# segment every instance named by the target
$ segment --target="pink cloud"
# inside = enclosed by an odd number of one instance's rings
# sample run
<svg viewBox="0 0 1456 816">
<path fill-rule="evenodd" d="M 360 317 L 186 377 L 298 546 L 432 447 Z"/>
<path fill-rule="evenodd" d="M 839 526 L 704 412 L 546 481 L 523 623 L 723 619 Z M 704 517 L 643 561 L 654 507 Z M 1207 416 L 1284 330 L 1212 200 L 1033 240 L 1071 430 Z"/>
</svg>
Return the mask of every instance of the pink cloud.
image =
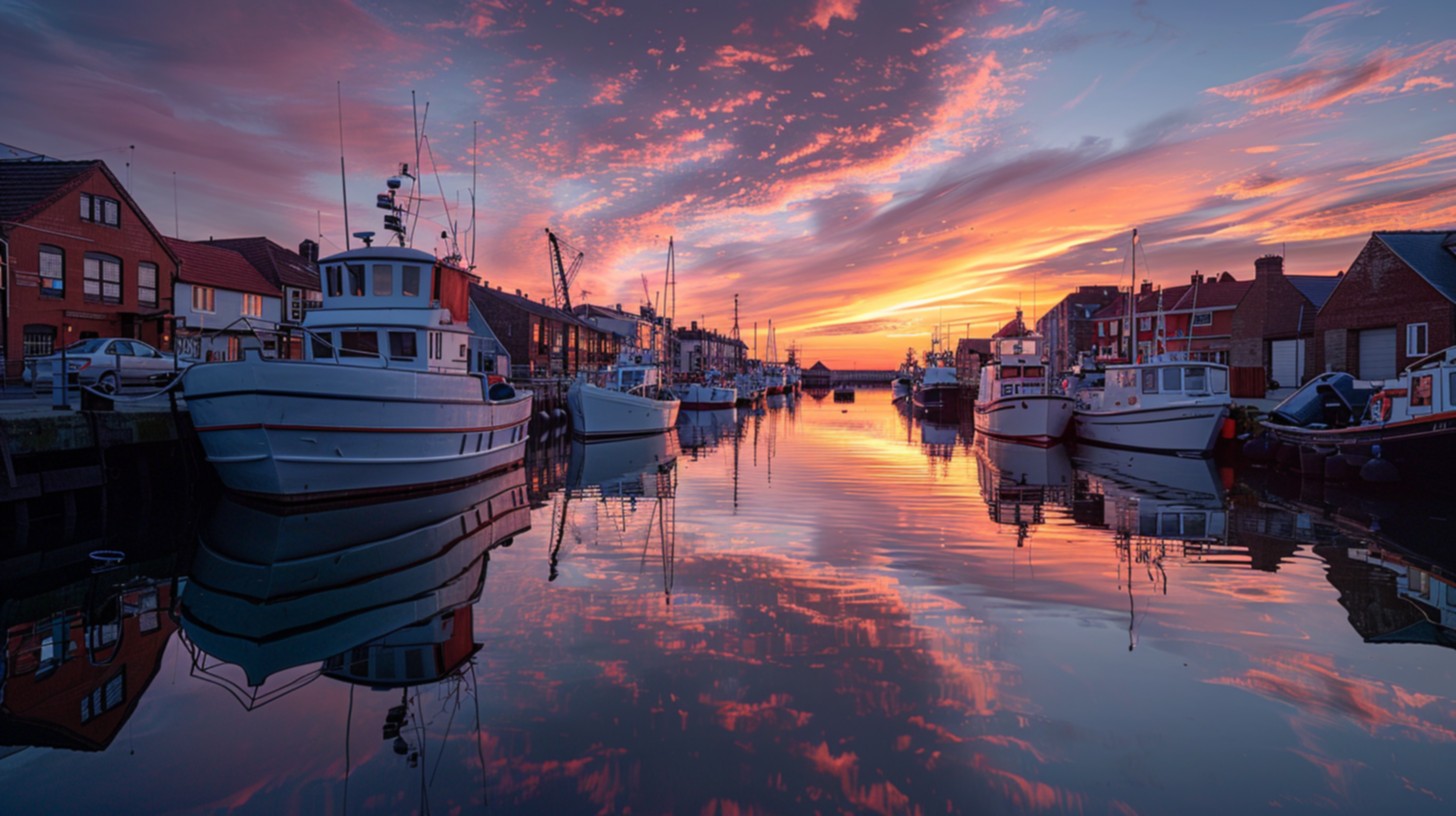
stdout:
<svg viewBox="0 0 1456 816">
<path fill-rule="evenodd" d="M 809 17 L 804 24 L 808 26 L 816 26 L 821 29 L 827 29 L 835 18 L 850 22 L 857 20 L 859 0 L 815 0 L 815 6 Z"/>
</svg>

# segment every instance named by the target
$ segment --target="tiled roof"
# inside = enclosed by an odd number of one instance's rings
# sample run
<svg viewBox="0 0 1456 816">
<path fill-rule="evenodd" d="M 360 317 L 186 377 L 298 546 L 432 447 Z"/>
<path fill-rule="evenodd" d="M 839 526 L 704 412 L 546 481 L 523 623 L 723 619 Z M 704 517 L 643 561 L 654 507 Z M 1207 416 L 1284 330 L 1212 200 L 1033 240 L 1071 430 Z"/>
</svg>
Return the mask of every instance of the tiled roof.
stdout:
<svg viewBox="0 0 1456 816">
<path fill-rule="evenodd" d="M 281 291 L 266 279 L 238 252 L 201 243 L 165 238 L 166 243 L 180 260 L 179 275 L 181 281 L 190 284 L 214 287 L 220 289 L 279 297 Z"/>
<path fill-rule="evenodd" d="M 470 288 L 470 296 L 478 308 L 483 310 L 483 304 L 491 299 L 495 299 L 507 305 L 544 318 L 580 326 L 596 331 L 601 331 L 600 328 L 576 316 L 556 308 L 513 293 L 473 284 Z"/>
<path fill-rule="evenodd" d="M 1178 287 L 1177 299 L 1173 300 L 1170 295 L 1176 290 L 1172 289 L 1165 291 L 1164 304 L 1164 311 L 1168 312 L 1226 308 L 1236 307 L 1252 286 L 1253 280 L 1238 281 L 1229 276 L 1220 276 L 1219 279 Z"/>
<path fill-rule="evenodd" d="M 993 338 L 1016 336 L 1026 333 L 1026 328 L 1020 313 L 1001 327 L 997 332 L 993 334 Z"/>
<path fill-rule="evenodd" d="M 315 291 L 321 291 L 319 272 L 299 254 L 278 245 L 266 237 L 249 237 L 247 238 L 211 239 L 204 243 L 238 252 L 267 279 L 277 287 L 292 286 Z"/>
<path fill-rule="evenodd" d="M 1307 299 L 1313 304 L 1316 309 L 1321 308 L 1342 278 L 1340 275 L 1324 276 L 1302 275 L 1285 275 L 1286 279 Z"/>
<path fill-rule="evenodd" d="M 1372 235 L 1381 241 L 1413 270 L 1450 301 L 1456 302 L 1456 232 L 1446 231 L 1401 231 L 1397 232 L 1376 232 Z"/>
<path fill-rule="evenodd" d="M 81 184 L 93 169 L 101 165 L 100 161 L 55 161 L 8 160 L 0 162 L 0 221 L 22 221 L 62 197 L 77 185 Z"/>
</svg>

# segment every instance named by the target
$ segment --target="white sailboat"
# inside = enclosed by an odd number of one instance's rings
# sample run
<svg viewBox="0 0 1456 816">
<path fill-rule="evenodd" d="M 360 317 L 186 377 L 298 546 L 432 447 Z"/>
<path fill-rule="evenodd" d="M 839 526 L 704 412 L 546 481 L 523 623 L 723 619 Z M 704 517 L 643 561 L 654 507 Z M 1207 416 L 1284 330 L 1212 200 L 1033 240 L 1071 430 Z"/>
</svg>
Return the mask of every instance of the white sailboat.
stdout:
<svg viewBox="0 0 1456 816">
<path fill-rule="evenodd" d="M 322 305 L 305 313 L 303 327 L 309 338 L 303 360 L 269 359 L 247 349 L 242 360 L 200 363 L 185 371 L 182 387 L 205 454 L 229 489 L 280 501 L 338 498 L 456 483 L 522 462 L 533 394 L 517 391 L 491 372 L 496 366 L 494 342 L 474 335 L 468 327 L 468 290 L 473 276 L 457 266 L 458 258 L 441 259 L 405 246 L 406 209 L 395 198 L 401 179 L 395 176 L 379 199 L 387 229 L 397 235 L 400 246 L 371 246 L 372 232 L 357 233 L 366 245 L 323 259 Z"/>
<path fill-rule="evenodd" d="M 1041 445 L 1053 445 L 1065 436 L 1072 417 L 1073 400 L 1052 384 L 1042 352 L 1042 337 L 1025 331 L 1018 308 L 1013 330 L 993 340 L 993 357 L 981 370 L 978 393 L 974 405 L 974 429 L 979 434 Z"/>
</svg>

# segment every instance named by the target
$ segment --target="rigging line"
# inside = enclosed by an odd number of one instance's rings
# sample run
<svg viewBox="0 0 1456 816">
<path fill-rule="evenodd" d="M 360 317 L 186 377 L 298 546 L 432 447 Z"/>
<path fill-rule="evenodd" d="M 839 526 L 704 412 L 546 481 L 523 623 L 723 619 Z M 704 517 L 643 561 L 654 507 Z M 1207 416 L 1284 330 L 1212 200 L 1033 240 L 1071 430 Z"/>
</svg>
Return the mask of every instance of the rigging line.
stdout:
<svg viewBox="0 0 1456 816">
<path fill-rule="evenodd" d="M 486 765 L 482 743 L 482 737 L 480 719 L 480 704 L 479 683 L 476 674 L 476 659 L 473 655 L 470 661 L 471 693 L 474 704 L 476 732 L 475 742 L 481 769 L 482 804 L 488 806 L 488 791 L 486 773 Z"/>
<path fill-rule="evenodd" d="M 345 250 L 351 249 L 350 231 L 347 198 L 347 184 L 345 166 L 341 81 L 336 81 L 336 93 L 337 99 L 341 181 L 345 235 Z"/>
<path fill-rule="evenodd" d="M 446 222 L 450 232 L 451 254 L 458 254 L 458 226 L 455 222 L 443 190 L 443 183 L 439 174 L 438 167 L 434 159 L 432 145 L 427 137 L 422 137 L 437 183 L 441 198 L 441 204 L 445 212 Z M 418 212 L 415 219 L 418 220 Z"/>
</svg>

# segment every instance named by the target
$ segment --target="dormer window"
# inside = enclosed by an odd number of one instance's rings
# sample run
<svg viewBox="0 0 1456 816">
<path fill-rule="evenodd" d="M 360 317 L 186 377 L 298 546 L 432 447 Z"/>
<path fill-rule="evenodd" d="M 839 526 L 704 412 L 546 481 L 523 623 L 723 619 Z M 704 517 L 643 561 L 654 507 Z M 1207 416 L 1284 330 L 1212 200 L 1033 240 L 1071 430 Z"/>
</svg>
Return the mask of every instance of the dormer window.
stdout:
<svg viewBox="0 0 1456 816">
<path fill-rule="evenodd" d="M 119 227 L 119 204 L 117 200 L 101 196 L 82 193 L 80 197 L 80 216 L 82 221 L 86 222 L 99 223 L 114 227 Z"/>
</svg>

